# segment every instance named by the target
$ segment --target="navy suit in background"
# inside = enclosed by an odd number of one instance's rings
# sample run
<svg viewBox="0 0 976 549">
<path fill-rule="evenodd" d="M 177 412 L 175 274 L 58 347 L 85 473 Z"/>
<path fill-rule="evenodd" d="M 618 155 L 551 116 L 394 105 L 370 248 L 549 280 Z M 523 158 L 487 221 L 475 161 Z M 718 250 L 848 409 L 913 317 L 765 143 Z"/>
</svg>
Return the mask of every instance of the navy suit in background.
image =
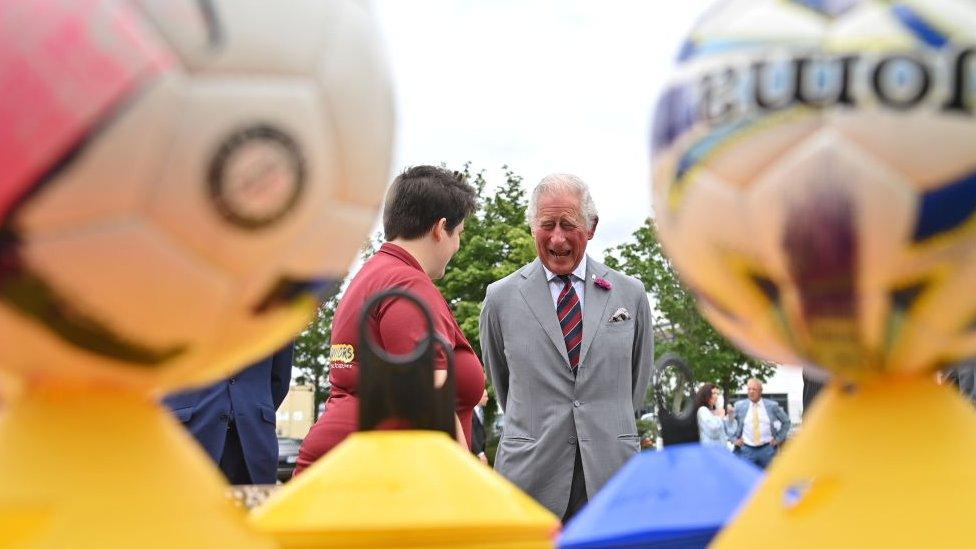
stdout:
<svg viewBox="0 0 976 549">
<path fill-rule="evenodd" d="M 477 456 L 486 451 L 486 443 L 487 439 L 485 427 L 483 423 L 484 409 L 480 405 L 473 410 L 472 417 L 472 433 L 471 452 Z"/>
<path fill-rule="evenodd" d="M 293 343 L 289 343 L 270 356 L 248 367 L 229 378 L 203 388 L 171 394 L 163 400 L 218 465 L 231 484 L 272 484 L 276 482 L 278 451 L 276 431 L 276 410 L 284 399 L 290 386 L 293 351 Z"/>
</svg>

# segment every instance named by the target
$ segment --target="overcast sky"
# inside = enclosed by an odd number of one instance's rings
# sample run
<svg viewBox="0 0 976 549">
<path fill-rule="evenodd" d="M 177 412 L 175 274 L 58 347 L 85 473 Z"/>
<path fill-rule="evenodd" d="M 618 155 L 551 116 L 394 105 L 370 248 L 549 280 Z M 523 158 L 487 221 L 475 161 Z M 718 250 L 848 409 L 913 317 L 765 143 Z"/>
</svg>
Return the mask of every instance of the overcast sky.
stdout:
<svg viewBox="0 0 976 549">
<path fill-rule="evenodd" d="M 668 77 L 680 42 L 709 1 L 615 0 L 604 1 L 448 0 L 382 0 L 374 1 L 393 70 L 398 112 L 398 131 L 394 173 L 409 165 L 445 163 L 455 169 L 469 160 L 475 169 L 487 169 L 490 181 L 500 181 L 501 166 L 507 164 L 531 186 L 549 172 L 571 172 L 589 182 L 601 219 L 589 252 L 599 260 L 605 248 L 623 242 L 651 212 L 648 135 L 655 98 Z"/>
</svg>

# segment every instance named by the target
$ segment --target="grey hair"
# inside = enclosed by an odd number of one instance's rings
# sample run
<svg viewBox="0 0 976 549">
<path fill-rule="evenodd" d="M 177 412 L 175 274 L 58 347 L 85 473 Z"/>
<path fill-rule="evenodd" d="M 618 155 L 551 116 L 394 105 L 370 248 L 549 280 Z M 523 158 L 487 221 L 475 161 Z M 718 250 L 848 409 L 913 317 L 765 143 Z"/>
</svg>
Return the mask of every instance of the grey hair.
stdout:
<svg viewBox="0 0 976 549">
<path fill-rule="evenodd" d="M 562 191 L 573 191 L 580 201 L 581 212 L 590 231 L 594 228 L 598 216 L 598 212 L 588 187 L 584 181 L 575 175 L 562 173 L 556 173 L 545 176 L 535 187 L 530 197 L 526 213 L 526 218 L 530 225 L 534 227 L 538 214 L 538 201 L 542 196 Z"/>
</svg>

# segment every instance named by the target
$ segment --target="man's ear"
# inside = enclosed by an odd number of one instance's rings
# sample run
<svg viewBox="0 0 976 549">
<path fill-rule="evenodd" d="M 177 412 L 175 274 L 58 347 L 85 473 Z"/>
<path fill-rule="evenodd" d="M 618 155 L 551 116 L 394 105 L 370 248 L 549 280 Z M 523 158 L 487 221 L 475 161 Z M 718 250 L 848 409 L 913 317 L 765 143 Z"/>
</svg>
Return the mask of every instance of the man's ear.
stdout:
<svg viewBox="0 0 976 549">
<path fill-rule="evenodd" d="M 447 236 L 447 232 L 446 225 L 447 221 L 446 218 L 440 218 L 434 225 L 431 230 L 431 232 L 435 240 L 435 241 L 439 241 Z"/>
<path fill-rule="evenodd" d="M 595 231 L 596 228 L 599 221 L 599 217 L 595 216 L 593 220 L 592 225 L 590 228 L 588 236 L 588 240 L 590 240 L 594 237 Z"/>
</svg>

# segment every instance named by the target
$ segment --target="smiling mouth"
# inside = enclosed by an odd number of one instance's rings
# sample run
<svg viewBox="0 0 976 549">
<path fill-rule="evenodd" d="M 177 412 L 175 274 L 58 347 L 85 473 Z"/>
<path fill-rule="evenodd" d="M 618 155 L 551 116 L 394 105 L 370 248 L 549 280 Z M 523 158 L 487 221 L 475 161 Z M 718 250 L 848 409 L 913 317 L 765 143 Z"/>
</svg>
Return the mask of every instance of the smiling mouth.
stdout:
<svg viewBox="0 0 976 549">
<path fill-rule="evenodd" d="M 569 257 L 571 253 L 572 252 L 568 250 L 559 252 L 553 250 L 549 250 L 550 255 L 557 257 Z"/>
</svg>

